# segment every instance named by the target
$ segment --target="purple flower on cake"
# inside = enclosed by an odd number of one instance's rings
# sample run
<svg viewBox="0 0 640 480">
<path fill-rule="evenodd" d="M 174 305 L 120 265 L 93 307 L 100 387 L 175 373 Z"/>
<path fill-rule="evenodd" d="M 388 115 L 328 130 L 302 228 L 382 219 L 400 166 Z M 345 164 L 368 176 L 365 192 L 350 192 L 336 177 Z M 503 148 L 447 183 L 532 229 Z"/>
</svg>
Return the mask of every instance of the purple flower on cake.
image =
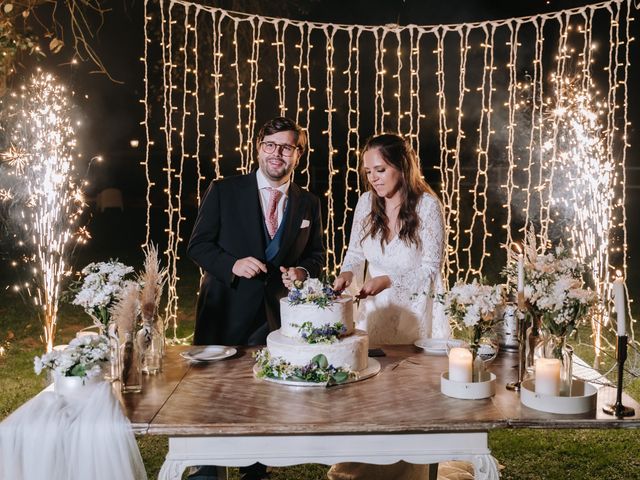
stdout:
<svg viewBox="0 0 640 480">
<path fill-rule="evenodd" d="M 288 298 L 289 302 L 294 305 L 299 304 L 312 303 L 321 308 L 324 308 L 331 305 L 339 296 L 330 286 L 325 284 L 318 279 L 310 278 L 303 282 L 299 281 L 295 281 L 289 293 Z"/>
<path fill-rule="evenodd" d="M 298 330 L 302 339 L 311 344 L 318 343 L 333 343 L 338 340 L 341 335 L 345 334 L 347 330 L 346 326 L 342 322 L 338 322 L 332 325 L 330 324 L 326 324 L 315 328 L 311 322 L 305 322 L 301 325 L 293 325 L 298 327 Z"/>
</svg>

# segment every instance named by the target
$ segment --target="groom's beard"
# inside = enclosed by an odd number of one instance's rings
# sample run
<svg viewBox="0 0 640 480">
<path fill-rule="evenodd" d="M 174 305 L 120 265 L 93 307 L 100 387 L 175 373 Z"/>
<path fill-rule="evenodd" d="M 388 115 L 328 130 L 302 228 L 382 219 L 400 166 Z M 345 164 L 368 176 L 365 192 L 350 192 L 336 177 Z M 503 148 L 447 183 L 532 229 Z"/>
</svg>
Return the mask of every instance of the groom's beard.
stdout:
<svg viewBox="0 0 640 480">
<path fill-rule="evenodd" d="M 295 162 L 291 160 L 288 161 L 282 157 L 276 156 L 270 156 L 263 160 L 263 173 L 272 180 L 279 181 L 289 177 L 295 166 Z"/>
</svg>

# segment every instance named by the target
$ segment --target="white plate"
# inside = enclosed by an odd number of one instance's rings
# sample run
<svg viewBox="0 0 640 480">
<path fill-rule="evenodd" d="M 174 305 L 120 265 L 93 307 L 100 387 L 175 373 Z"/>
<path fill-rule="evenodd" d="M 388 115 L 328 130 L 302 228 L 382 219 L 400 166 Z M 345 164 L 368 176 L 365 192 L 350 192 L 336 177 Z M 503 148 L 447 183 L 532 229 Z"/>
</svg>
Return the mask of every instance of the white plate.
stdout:
<svg viewBox="0 0 640 480">
<path fill-rule="evenodd" d="M 254 364 L 253 371 L 255 376 L 265 381 L 289 386 L 312 387 L 326 387 L 326 382 L 322 382 L 318 383 L 310 382 L 286 380 L 279 379 L 268 377 L 258 377 L 259 368 L 258 364 Z M 379 373 L 381 368 L 380 364 L 376 359 L 368 358 L 368 364 L 367 368 L 359 372 L 356 378 L 348 380 L 338 385 L 348 384 L 369 378 Z"/>
<path fill-rule="evenodd" d="M 189 350 L 179 353 L 182 357 L 190 361 L 197 362 L 204 362 L 224 359 L 235 355 L 237 351 L 234 347 L 215 345 L 207 345 L 205 346 L 196 346 Z"/>
<path fill-rule="evenodd" d="M 414 345 L 419 348 L 424 350 L 426 354 L 445 356 L 447 353 L 447 344 L 449 343 L 451 347 L 462 346 L 465 342 L 461 340 L 453 339 L 431 338 L 425 338 L 414 341 Z"/>
</svg>

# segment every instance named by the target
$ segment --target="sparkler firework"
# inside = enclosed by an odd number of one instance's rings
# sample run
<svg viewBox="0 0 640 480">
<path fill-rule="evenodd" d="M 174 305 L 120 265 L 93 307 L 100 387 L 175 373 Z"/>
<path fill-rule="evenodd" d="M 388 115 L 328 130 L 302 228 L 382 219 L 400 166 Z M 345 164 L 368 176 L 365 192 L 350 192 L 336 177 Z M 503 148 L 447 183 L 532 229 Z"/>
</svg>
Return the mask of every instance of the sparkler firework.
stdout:
<svg viewBox="0 0 640 480">
<path fill-rule="evenodd" d="M 11 96 L 3 122 L 6 150 L 0 154 L 0 166 L 3 181 L 10 185 L 3 192 L 2 197 L 5 202 L 11 202 L 12 218 L 19 244 L 30 250 L 23 258 L 33 276 L 35 292 L 32 298 L 43 323 L 45 344 L 48 352 L 52 350 L 56 329 L 61 282 L 64 276 L 70 273 L 67 261 L 74 238 L 83 242 L 83 237 L 74 235 L 75 225 L 84 205 L 83 195 L 76 178 L 74 162 L 76 141 L 71 118 L 72 107 L 65 87 L 57 83 L 52 75 L 39 72 L 19 92 Z"/>
</svg>

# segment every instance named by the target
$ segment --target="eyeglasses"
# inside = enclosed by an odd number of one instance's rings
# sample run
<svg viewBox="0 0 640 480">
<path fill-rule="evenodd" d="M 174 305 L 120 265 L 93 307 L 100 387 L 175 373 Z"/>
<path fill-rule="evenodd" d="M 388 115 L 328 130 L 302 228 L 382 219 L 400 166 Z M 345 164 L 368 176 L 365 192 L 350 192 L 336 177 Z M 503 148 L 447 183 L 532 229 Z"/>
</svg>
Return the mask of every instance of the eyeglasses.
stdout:
<svg viewBox="0 0 640 480">
<path fill-rule="evenodd" d="M 281 154 L 286 157 L 292 156 L 294 152 L 298 150 L 297 146 L 286 144 L 280 144 L 273 142 L 263 142 L 265 141 L 259 143 L 264 153 L 268 154 L 272 154 L 278 149 L 280 149 Z"/>
</svg>

